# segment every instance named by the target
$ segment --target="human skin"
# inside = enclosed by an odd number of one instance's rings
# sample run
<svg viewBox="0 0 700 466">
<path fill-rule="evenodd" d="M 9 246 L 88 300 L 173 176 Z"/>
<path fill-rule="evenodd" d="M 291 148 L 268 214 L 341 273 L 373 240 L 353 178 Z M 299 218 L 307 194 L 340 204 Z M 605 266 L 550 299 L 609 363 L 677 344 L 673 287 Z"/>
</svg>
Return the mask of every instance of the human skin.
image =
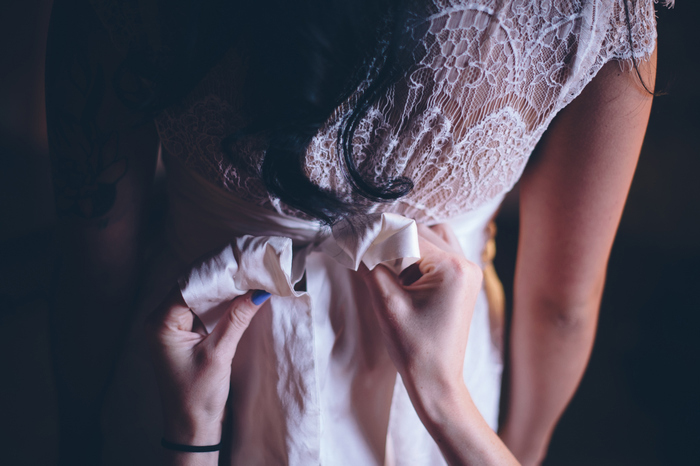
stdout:
<svg viewBox="0 0 700 466">
<path fill-rule="evenodd" d="M 258 294 L 258 299 L 252 300 L 254 293 L 249 292 L 231 301 L 227 311 L 209 335 L 202 324 L 185 303 L 179 289 L 174 287 L 164 301 L 146 320 L 145 331 L 158 384 L 163 412 L 164 438 L 172 443 L 201 446 L 220 444 L 226 404 L 230 388 L 231 365 L 240 339 L 267 296 Z M 163 462 L 167 465 L 217 465 L 219 451 L 191 453 L 163 449 Z"/>
<path fill-rule="evenodd" d="M 472 401 L 462 375 L 463 363 L 474 306 L 481 287 L 481 269 L 465 259 L 455 236 L 447 226 L 441 225 L 432 229 L 419 225 L 421 259 L 404 274 L 397 276 L 381 265 L 371 272 L 365 269 L 361 271 L 370 291 L 385 346 L 407 389 L 418 414 L 450 465 L 507 465 L 518 463 L 504 444 L 483 418 Z M 178 289 L 174 288 L 164 302 L 147 320 L 146 330 L 162 401 L 166 440 L 188 445 L 215 445 L 220 441 L 232 363 L 237 344 L 259 307 L 251 302 L 249 293 L 232 301 L 226 314 L 209 336 L 183 300 Z M 203 466 L 218 464 L 218 452 L 186 453 L 163 450 L 164 465 L 173 466 Z"/>
<path fill-rule="evenodd" d="M 123 59 L 93 13 L 82 10 L 78 2 L 56 1 L 52 14 L 47 53 L 47 110 L 50 150 L 59 217 L 57 229 L 59 256 L 50 316 L 52 353 L 61 430 L 60 464 L 96 464 L 99 460 L 101 404 L 129 323 L 140 277 L 144 227 L 156 160 L 158 137 L 152 122 L 135 125 L 142 115 L 131 113 L 115 96 L 110 86 L 95 86 L 95 76 L 112 76 Z M 620 71 L 617 62 L 606 65 L 575 101 L 562 111 L 546 132 L 538 153 L 524 174 L 521 189 L 521 230 L 516 275 L 511 351 L 510 403 L 499 435 L 524 464 L 537 464 L 544 457 L 551 433 L 580 380 L 592 346 L 606 264 L 646 127 L 651 99 L 637 84 L 633 73 Z M 655 58 L 641 66 L 646 83 L 652 84 Z M 83 149 L 102 141 L 104 151 L 87 152 Z"/>
<path fill-rule="evenodd" d="M 404 384 L 419 417 L 439 447 L 448 464 L 455 466 L 468 465 L 517 465 L 517 460 L 483 418 L 473 402 L 464 381 L 463 366 L 470 324 L 477 297 L 481 289 L 482 272 L 478 265 L 465 260 L 456 237 L 447 225 L 439 225 L 431 228 L 419 226 L 421 258 L 413 267 L 420 273 L 403 273 L 397 277 L 386 268 L 380 266 L 364 275 L 371 291 L 376 314 L 388 352 Z"/>
<path fill-rule="evenodd" d="M 653 96 L 643 88 L 634 70 L 611 61 L 604 66 L 578 97 L 555 118 L 522 178 L 520 190 L 520 229 L 516 267 L 510 349 L 510 380 L 505 421 L 500 430 L 500 435 L 519 460 L 526 466 L 542 463 L 556 424 L 577 388 L 589 359 L 593 344 L 609 255 L 638 159 L 647 125 Z M 656 67 L 656 51 L 647 62 L 640 63 L 640 73 L 645 84 L 653 90 Z"/>
</svg>

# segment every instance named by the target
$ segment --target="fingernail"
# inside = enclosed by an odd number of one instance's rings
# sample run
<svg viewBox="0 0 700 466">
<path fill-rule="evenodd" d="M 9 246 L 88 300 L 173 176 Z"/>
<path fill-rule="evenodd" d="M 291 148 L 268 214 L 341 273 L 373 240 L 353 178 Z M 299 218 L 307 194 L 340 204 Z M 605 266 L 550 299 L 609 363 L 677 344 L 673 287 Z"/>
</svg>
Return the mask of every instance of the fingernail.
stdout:
<svg viewBox="0 0 700 466">
<path fill-rule="evenodd" d="M 398 276 L 400 283 L 405 286 L 409 286 L 421 278 L 422 274 L 418 265 L 414 263 L 403 270 Z"/>
<path fill-rule="evenodd" d="M 256 290 L 252 295 L 251 300 L 255 305 L 259 305 L 265 302 L 271 295 L 271 294 L 263 290 Z"/>
</svg>

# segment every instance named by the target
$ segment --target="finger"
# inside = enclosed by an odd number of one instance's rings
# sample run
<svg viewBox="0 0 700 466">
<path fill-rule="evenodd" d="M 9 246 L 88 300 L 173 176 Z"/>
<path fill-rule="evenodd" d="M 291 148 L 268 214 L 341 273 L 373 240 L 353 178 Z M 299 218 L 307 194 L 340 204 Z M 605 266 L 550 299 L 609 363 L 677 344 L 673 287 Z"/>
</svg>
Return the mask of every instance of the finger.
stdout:
<svg viewBox="0 0 700 466">
<path fill-rule="evenodd" d="M 370 291 L 379 291 L 380 295 L 376 297 L 381 298 L 392 293 L 402 293 L 401 285 L 406 284 L 406 281 L 415 281 L 420 275 L 419 271 L 415 272 L 415 263 L 405 269 L 397 276 L 387 267 L 380 264 L 370 271 L 363 262 L 357 271 L 360 275 L 370 287 Z"/>
<path fill-rule="evenodd" d="M 448 225 L 444 223 L 440 223 L 438 224 L 432 225 L 428 227 L 430 231 L 431 231 L 439 236 L 443 241 L 448 242 L 448 234 L 449 226 L 446 226 Z"/>
<path fill-rule="evenodd" d="M 399 279 L 390 269 L 382 265 L 378 265 L 365 276 L 365 281 L 369 286 L 371 292 L 375 294 L 375 299 L 379 299 L 386 302 L 393 298 L 402 297 L 405 293 Z"/>
<path fill-rule="evenodd" d="M 398 277 L 389 269 L 383 265 L 379 265 L 370 272 L 364 277 L 375 305 L 371 307 L 375 310 L 376 314 L 380 321 L 395 320 L 396 314 L 401 312 L 407 299 L 407 292 L 403 289 Z"/>
<path fill-rule="evenodd" d="M 243 334 L 250 324 L 251 320 L 266 300 L 270 297 L 269 293 L 259 290 L 255 291 L 250 291 L 234 299 L 231 303 L 226 313 L 217 324 L 213 330 L 209 338 L 212 345 L 224 352 L 227 357 L 233 358 L 237 346 Z"/>
<path fill-rule="evenodd" d="M 468 260 L 461 254 L 442 250 L 426 239 L 419 236 L 419 243 L 421 250 L 422 258 L 417 263 L 422 274 L 421 278 L 414 283 L 418 286 L 435 286 L 436 283 L 450 282 L 463 280 L 470 283 L 477 283 L 480 287 L 481 275 L 481 267 Z"/>
<path fill-rule="evenodd" d="M 431 277 L 435 275 L 435 278 L 446 270 L 446 264 L 454 264 L 464 260 L 463 256 L 455 253 L 449 250 L 445 250 L 437 245 L 432 241 L 422 236 L 419 236 L 419 245 L 421 252 L 421 258 L 416 264 L 420 271 L 421 276 L 416 282 L 422 283 Z"/>
<path fill-rule="evenodd" d="M 427 259 L 432 259 L 430 260 L 438 259 L 446 254 L 445 253 L 449 254 L 449 251 L 445 251 L 441 246 L 434 241 L 434 238 L 430 238 L 422 235 L 419 235 L 418 239 L 419 243 L 419 247 L 421 252 L 421 258 L 418 262 L 424 261 Z M 439 238 L 437 238 L 438 242 L 444 242 Z M 436 233 L 431 233 L 434 235 Z"/>
<path fill-rule="evenodd" d="M 178 286 L 174 286 L 170 291 L 162 303 L 148 316 L 145 322 L 147 329 L 154 333 L 160 333 L 164 331 L 192 331 L 193 325 L 193 315 L 182 296 Z"/>
<path fill-rule="evenodd" d="M 447 244 L 454 250 L 452 251 L 459 253 L 463 255 L 463 251 L 460 243 L 454 231 L 450 225 L 446 223 L 440 223 L 430 227 L 430 230 L 436 233 Z"/>
<path fill-rule="evenodd" d="M 434 245 L 443 250 L 448 252 L 452 252 L 452 247 L 436 232 L 426 225 L 420 224 L 418 228 L 419 237 L 421 237 L 427 240 Z"/>
</svg>

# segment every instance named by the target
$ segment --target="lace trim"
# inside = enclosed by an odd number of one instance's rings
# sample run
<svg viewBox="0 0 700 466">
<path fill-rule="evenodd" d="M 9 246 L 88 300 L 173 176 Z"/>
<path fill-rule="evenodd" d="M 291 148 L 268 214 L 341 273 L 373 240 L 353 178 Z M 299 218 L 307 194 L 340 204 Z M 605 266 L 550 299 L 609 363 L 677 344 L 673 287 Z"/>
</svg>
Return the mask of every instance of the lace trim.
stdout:
<svg viewBox="0 0 700 466">
<path fill-rule="evenodd" d="M 608 60 L 644 60 L 653 52 L 656 37 L 654 7 L 652 0 L 629 2 L 632 32 L 631 46 L 622 0 L 514 1 L 507 4 L 495 0 L 467 1 L 434 0 L 429 31 L 421 43 L 420 60 L 368 113 L 355 134 L 355 153 L 361 173 L 377 183 L 390 177 L 407 176 L 415 182 L 413 193 L 393 205 L 374 205 L 374 209 L 408 213 L 421 222 L 445 219 L 468 212 L 511 189 L 522 173 L 529 156 L 556 113 L 573 100 Z M 240 113 L 241 57 L 230 57 L 222 61 L 179 106 L 169 109 L 156 121 L 164 147 L 197 173 L 248 201 L 281 213 L 301 215 L 268 195 L 258 176 L 266 144 L 262 137 L 241 140 L 235 149 L 236 159 L 231 161 L 221 150 L 221 139 L 245 125 L 245 116 Z M 335 153 L 337 130 L 351 108 L 351 102 L 340 107 L 312 141 L 306 159 L 306 171 L 311 180 L 350 201 L 359 201 L 346 182 Z"/>
</svg>

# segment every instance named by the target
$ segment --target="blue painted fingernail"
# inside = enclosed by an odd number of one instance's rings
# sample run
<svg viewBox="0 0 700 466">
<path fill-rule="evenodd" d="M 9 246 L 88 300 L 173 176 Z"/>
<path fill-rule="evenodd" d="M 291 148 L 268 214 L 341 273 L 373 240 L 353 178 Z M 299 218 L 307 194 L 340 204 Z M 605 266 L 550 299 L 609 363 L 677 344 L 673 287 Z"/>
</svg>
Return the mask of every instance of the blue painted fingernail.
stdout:
<svg viewBox="0 0 700 466">
<path fill-rule="evenodd" d="M 259 305 L 265 302 L 271 295 L 271 294 L 263 290 L 256 290 L 252 295 L 251 300 L 255 305 Z"/>
</svg>

